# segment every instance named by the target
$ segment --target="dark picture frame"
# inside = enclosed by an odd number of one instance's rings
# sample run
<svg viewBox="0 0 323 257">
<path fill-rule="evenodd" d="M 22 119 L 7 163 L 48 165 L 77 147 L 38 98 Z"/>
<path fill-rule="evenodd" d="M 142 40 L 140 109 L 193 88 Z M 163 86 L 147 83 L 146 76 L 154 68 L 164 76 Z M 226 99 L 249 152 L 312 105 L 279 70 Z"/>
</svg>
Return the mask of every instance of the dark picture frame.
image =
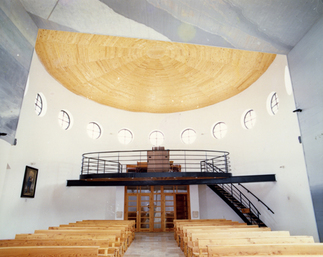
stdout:
<svg viewBox="0 0 323 257">
<path fill-rule="evenodd" d="M 37 179 L 38 173 L 38 169 L 28 166 L 26 166 L 25 171 L 22 187 L 21 193 L 21 197 L 24 198 L 34 198 L 35 194 Z"/>
</svg>

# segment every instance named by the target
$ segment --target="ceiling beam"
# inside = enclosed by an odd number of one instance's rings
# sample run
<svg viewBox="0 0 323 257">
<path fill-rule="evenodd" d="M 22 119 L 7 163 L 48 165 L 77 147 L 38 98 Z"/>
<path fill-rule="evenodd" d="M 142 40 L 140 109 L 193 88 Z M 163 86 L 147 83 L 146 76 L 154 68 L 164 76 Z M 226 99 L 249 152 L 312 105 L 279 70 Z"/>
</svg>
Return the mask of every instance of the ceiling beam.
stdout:
<svg viewBox="0 0 323 257">
<path fill-rule="evenodd" d="M 67 187 L 94 186 L 134 186 L 157 185 L 185 185 L 208 184 L 217 184 L 240 183 L 244 183 L 267 182 L 275 182 L 276 180 L 275 174 L 267 174 L 265 175 L 255 175 L 237 176 L 222 178 L 192 178 L 190 179 L 186 178 L 184 179 L 175 177 L 171 179 L 166 180 L 162 178 L 161 179 L 147 180 L 130 180 L 132 179 L 126 180 L 118 181 L 112 180 L 114 181 L 104 180 L 67 180 Z"/>
</svg>

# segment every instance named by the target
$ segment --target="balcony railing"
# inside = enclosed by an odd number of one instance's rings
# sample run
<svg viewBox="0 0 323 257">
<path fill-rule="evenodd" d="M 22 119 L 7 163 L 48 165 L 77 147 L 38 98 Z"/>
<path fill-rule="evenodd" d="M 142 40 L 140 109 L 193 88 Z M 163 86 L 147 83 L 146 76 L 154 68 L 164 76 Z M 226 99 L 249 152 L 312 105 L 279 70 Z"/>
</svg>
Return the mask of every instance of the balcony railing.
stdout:
<svg viewBox="0 0 323 257">
<path fill-rule="evenodd" d="M 163 150 L 167 152 L 167 160 L 169 163 L 165 170 L 165 160 L 158 161 L 154 163 L 155 166 L 159 166 L 163 165 L 163 170 L 160 172 L 173 172 L 177 171 L 184 172 L 214 172 L 229 173 L 229 153 L 224 151 L 202 150 Z M 130 151 L 118 151 L 96 152 L 86 153 L 82 155 L 82 167 L 81 174 L 94 174 L 117 173 L 122 173 L 129 172 L 129 167 L 140 167 L 140 165 L 149 165 L 150 157 L 147 156 L 153 150 L 134 150 Z M 152 152 L 158 152 L 158 150 Z"/>
</svg>

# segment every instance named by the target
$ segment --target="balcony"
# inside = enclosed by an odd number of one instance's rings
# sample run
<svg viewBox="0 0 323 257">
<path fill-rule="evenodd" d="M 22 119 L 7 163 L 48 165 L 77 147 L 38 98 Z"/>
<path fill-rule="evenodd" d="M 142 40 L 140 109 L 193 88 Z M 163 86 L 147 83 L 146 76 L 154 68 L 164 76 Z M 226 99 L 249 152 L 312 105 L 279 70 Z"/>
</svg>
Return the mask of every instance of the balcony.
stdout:
<svg viewBox="0 0 323 257">
<path fill-rule="evenodd" d="M 150 150 L 116 151 L 96 152 L 86 153 L 82 155 L 82 166 L 79 180 L 67 180 L 67 186 L 124 186 L 155 185 L 179 185 L 202 184 L 244 183 L 249 182 L 275 181 L 275 175 L 253 175 L 232 177 L 230 170 L 230 166 L 229 153 L 224 151 L 202 150 L 171 150 L 161 147 L 157 147 Z"/>
</svg>

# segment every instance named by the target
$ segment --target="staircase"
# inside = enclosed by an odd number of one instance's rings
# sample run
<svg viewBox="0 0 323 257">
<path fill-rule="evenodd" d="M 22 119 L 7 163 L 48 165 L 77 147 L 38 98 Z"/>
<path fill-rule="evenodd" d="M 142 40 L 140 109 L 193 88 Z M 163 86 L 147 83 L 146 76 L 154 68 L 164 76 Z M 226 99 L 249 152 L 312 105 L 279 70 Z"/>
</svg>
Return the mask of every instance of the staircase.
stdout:
<svg viewBox="0 0 323 257">
<path fill-rule="evenodd" d="M 207 185 L 211 189 L 222 199 L 236 212 L 243 221 L 249 225 L 257 225 L 260 227 L 266 227 L 266 225 L 259 219 L 260 213 L 257 209 L 252 203 L 237 187 L 232 184 L 218 184 L 216 185 Z"/>
</svg>

